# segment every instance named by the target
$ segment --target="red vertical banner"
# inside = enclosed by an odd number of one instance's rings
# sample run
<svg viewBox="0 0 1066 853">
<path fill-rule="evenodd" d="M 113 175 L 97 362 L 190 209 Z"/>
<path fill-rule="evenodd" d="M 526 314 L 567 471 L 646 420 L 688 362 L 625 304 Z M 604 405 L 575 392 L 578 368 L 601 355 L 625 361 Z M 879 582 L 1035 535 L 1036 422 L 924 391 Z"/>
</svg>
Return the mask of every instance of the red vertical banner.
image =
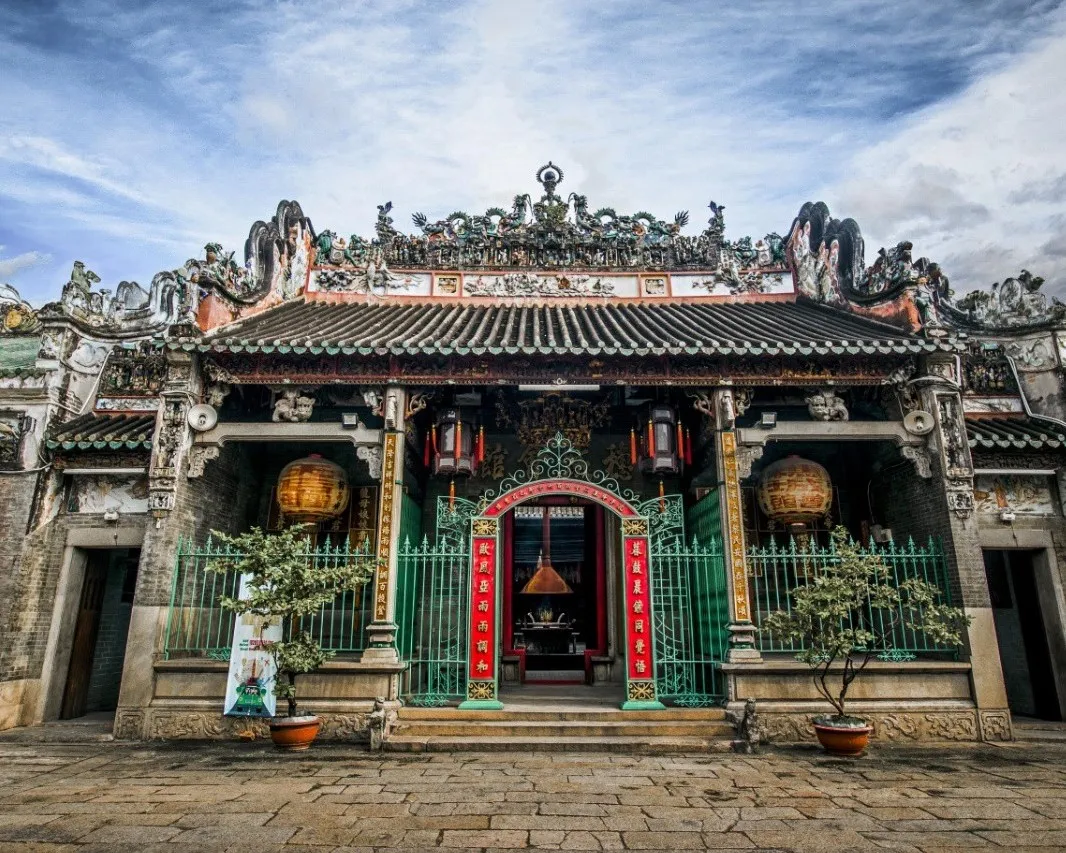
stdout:
<svg viewBox="0 0 1066 853">
<path fill-rule="evenodd" d="M 497 536 L 474 536 L 472 540 L 472 554 L 469 668 L 469 682 L 495 682 L 496 677 L 497 615 L 496 610 Z M 478 694 L 483 695 L 485 691 L 481 689 Z"/>
<path fill-rule="evenodd" d="M 627 673 L 630 681 L 654 681 L 652 649 L 651 602 L 648 550 L 649 538 L 642 536 L 625 536 L 623 540 L 624 559 L 625 606 L 627 626 Z"/>
</svg>

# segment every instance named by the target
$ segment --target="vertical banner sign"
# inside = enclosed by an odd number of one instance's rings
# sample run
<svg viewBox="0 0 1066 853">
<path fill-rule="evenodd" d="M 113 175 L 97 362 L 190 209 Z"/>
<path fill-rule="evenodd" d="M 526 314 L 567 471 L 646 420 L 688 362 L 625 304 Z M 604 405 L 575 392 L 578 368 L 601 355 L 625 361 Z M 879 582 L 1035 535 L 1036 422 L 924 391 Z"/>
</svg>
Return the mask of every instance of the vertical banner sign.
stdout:
<svg viewBox="0 0 1066 853">
<path fill-rule="evenodd" d="M 496 677 L 497 625 L 497 594 L 498 519 L 474 518 L 471 545 L 471 584 L 468 658 L 469 662 L 466 707 L 499 708 Z"/>
<path fill-rule="evenodd" d="M 648 538 L 627 535 L 624 539 L 625 569 L 625 595 L 628 636 L 627 659 L 629 681 L 646 681 L 654 679 L 651 648 L 651 609 L 648 568 Z"/>
<path fill-rule="evenodd" d="M 380 622 L 388 622 L 388 597 L 391 567 L 392 527 L 393 522 L 397 457 L 397 434 L 388 432 L 385 437 L 384 454 L 381 479 L 380 514 L 380 531 L 378 547 L 378 563 L 375 587 L 374 620 Z"/>
<path fill-rule="evenodd" d="M 281 622 L 267 623 L 267 617 L 247 613 L 237 616 L 234 627 L 226 692 L 224 703 L 224 714 L 232 716 L 271 717 L 276 714 L 276 698 L 273 691 L 276 673 L 273 656 L 265 649 L 265 645 L 282 639 Z M 239 589 L 239 599 L 248 599 L 247 576 L 242 576 Z"/>
<path fill-rule="evenodd" d="M 742 511 L 742 503 L 738 471 L 736 437 L 734 432 L 726 430 L 721 433 L 721 441 L 727 521 L 730 544 L 730 557 L 733 585 L 733 619 L 744 622 L 750 619 Z"/>
</svg>

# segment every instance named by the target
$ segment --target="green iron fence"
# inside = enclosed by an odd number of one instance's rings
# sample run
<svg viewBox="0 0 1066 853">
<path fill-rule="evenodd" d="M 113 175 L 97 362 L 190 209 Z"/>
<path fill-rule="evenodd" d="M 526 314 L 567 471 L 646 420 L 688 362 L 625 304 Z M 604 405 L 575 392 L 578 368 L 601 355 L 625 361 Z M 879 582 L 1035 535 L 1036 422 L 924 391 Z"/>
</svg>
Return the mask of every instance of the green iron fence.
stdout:
<svg viewBox="0 0 1066 853">
<path fill-rule="evenodd" d="M 207 572 L 206 564 L 223 557 L 231 558 L 239 555 L 230 547 L 216 542 L 210 537 L 199 547 L 190 539 L 180 539 L 166 628 L 164 655 L 165 659 L 207 657 L 229 660 L 235 615 L 218 606 L 218 598 L 223 595 L 234 597 L 238 595 L 240 578 L 236 573 Z M 344 593 L 301 622 L 300 629 L 309 631 L 325 648 L 339 653 L 358 652 L 365 649 L 365 627 L 371 619 L 372 595 L 364 593 L 369 585 Z M 309 549 L 307 558 L 317 566 L 335 565 L 372 555 L 369 541 L 354 547 L 348 540 L 335 545 L 327 539 Z"/>
<path fill-rule="evenodd" d="M 397 623 L 399 627 L 398 648 L 400 658 L 408 663 L 401 689 L 404 700 L 413 705 L 440 706 L 465 697 L 467 678 L 467 614 L 469 595 L 469 539 L 444 536 L 432 545 L 425 536 L 418 545 L 405 538 L 398 553 Z"/>
<path fill-rule="evenodd" d="M 763 622 L 768 615 L 779 610 L 790 610 L 792 605 L 792 591 L 817 576 L 823 568 L 839 559 L 833 545 L 822 546 L 812 541 L 803 547 L 791 538 L 788 546 L 779 546 L 773 541 L 765 547 L 750 547 L 748 557 L 748 570 L 754 622 L 758 629 L 758 645 L 762 652 L 799 652 L 804 647 L 800 641 L 786 640 L 763 628 Z M 904 546 L 891 542 L 881 545 L 871 542 L 863 551 L 878 555 L 889 568 L 891 584 L 898 585 L 907 579 L 916 578 L 934 585 L 940 592 L 944 602 L 950 604 L 952 599 L 945 556 L 940 542 L 931 538 L 925 546 L 917 546 L 911 538 Z M 891 649 L 882 654 L 882 658 L 900 660 L 913 659 L 918 653 L 933 653 L 957 656 L 958 648 L 934 644 L 922 633 L 900 624 L 893 627 Z M 885 612 L 874 613 L 872 607 L 867 616 L 872 620 L 878 619 L 883 627 L 895 617 Z"/>
<path fill-rule="evenodd" d="M 677 539 L 666 544 L 652 543 L 652 576 L 655 667 L 657 692 L 661 700 L 680 706 L 708 706 L 719 702 L 725 697 L 725 685 L 717 665 L 725 658 L 729 615 L 726 582 L 721 540 L 713 540 L 704 546 L 694 539 L 687 545 Z"/>
<path fill-rule="evenodd" d="M 651 538 L 651 569 L 656 689 L 660 699 L 670 704 L 685 706 L 704 706 L 716 704 L 725 698 L 725 684 L 718 666 L 724 659 L 728 634 L 728 593 L 721 536 L 717 492 L 713 492 L 685 512 L 681 495 L 669 495 L 643 502 L 637 509 L 649 519 Z M 696 535 L 686 539 L 686 526 Z"/>
</svg>

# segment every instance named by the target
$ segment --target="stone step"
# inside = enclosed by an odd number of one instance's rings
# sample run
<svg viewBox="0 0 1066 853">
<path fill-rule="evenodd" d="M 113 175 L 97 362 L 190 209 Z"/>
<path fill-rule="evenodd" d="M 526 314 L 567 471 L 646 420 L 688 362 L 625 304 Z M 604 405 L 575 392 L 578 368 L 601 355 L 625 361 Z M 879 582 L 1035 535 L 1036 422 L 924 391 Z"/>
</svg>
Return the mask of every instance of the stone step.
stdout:
<svg viewBox="0 0 1066 853">
<path fill-rule="evenodd" d="M 731 749 L 729 739 L 689 737 L 558 737 L 545 738 L 511 737 L 429 737 L 392 735 L 384 744 L 385 751 L 402 752 L 622 752 L 626 754 L 658 755 L 665 754 L 688 754 L 712 752 L 727 752 Z"/>
<path fill-rule="evenodd" d="M 674 720 L 644 721 L 627 719 L 604 721 L 597 720 L 565 721 L 547 719 L 539 720 L 409 720 L 400 717 L 392 729 L 396 735 L 424 737 L 447 737 L 451 736 L 537 738 L 576 737 L 592 738 L 631 737 L 647 739 L 662 737 L 728 738 L 733 736 L 734 727 L 725 721 L 687 720 Z"/>
<path fill-rule="evenodd" d="M 604 708 L 593 710 L 549 708 L 542 709 L 504 710 L 462 710 L 453 707 L 439 708 L 425 708 L 406 706 L 399 710 L 399 720 L 404 721 L 475 721 L 556 722 L 652 722 L 656 723 L 689 721 L 709 723 L 726 721 L 725 710 L 720 708 L 670 708 L 663 710 L 641 711 L 623 711 L 619 709 Z"/>
</svg>

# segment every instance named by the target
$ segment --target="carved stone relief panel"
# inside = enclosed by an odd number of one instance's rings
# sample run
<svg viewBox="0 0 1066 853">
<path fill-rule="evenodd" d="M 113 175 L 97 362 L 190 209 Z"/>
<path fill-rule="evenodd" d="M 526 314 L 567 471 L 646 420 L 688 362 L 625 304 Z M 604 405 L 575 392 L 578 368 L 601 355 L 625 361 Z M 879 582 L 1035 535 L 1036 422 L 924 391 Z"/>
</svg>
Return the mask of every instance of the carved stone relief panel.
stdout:
<svg viewBox="0 0 1066 853">
<path fill-rule="evenodd" d="M 972 467 L 960 400 L 957 396 L 949 394 L 936 394 L 937 416 L 940 429 L 941 448 L 946 476 L 951 479 L 966 479 L 972 476 Z"/>
</svg>

